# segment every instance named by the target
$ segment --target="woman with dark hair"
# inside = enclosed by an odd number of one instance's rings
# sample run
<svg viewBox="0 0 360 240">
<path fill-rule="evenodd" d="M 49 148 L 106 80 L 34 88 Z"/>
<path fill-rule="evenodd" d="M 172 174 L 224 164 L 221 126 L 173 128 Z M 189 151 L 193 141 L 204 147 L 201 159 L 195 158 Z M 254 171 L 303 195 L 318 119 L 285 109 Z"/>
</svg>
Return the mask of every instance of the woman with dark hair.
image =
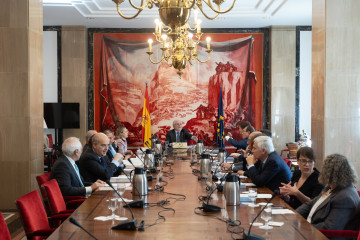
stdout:
<svg viewBox="0 0 360 240">
<path fill-rule="evenodd" d="M 352 165 L 345 156 L 338 154 L 330 154 L 324 161 L 322 172 L 320 173 L 319 180 L 325 187 L 322 193 L 311 201 L 303 204 L 298 208 L 296 210 L 312 224 L 318 229 L 339 230 L 359 230 L 359 219 L 357 211 L 360 201 L 359 196 L 353 184 L 357 181 L 358 177 Z"/>
<path fill-rule="evenodd" d="M 280 189 L 280 193 L 284 196 L 284 200 L 288 202 L 289 205 L 295 209 L 305 202 L 308 202 L 320 194 L 324 186 L 319 183 L 318 179 L 319 175 L 319 171 L 314 167 L 315 161 L 315 154 L 312 148 L 308 147 L 301 147 L 297 152 L 297 162 L 299 166 L 299 170 L 295 170 L 291 179 L 290 183 L 286 184 L 282 183 L 283 186 L 278 189 Z"/>
</svg>

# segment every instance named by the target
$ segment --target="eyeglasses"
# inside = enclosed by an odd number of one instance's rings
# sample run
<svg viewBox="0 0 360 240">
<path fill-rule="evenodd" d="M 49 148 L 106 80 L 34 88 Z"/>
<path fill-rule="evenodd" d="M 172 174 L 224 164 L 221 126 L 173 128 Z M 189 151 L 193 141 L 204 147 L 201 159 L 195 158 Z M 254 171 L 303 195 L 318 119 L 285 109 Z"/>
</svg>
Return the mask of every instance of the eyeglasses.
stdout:
<svg viewBox="0 0 360 240">
<path fill-rule="evenodd" d="M 297 160 L 303 165 L 309 164 L 310 165 L 314 163 L 314 160 L 300 159 Z"/>
</svg>

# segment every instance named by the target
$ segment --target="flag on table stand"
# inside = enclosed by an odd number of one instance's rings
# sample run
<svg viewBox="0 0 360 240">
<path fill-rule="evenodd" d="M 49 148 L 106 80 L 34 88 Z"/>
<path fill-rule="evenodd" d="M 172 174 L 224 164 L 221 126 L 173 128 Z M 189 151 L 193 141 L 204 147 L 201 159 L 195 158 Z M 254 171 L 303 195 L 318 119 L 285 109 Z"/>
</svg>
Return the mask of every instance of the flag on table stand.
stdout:
<svg viewBox="0 0 360 240">
<path fill-rule="evenodd" d="M 146 87 L 145 94 L 143 107 L 142 122 L 142 138 L 144 143 L 144 147 L 150 147 L 151 149 L 151 121 L 150 116 L 149 101 L 147 84 L 146 83 Z"/>
<path fill-rule="evenodd" d="M 218 108 L 218 113 L 217 130 L 217 137 L 216 141 L 218 146 L 221 148 L 225 148 L 224 137 L 224 118 L 223 109 L 222 92 L 222 87 L 220 87 L 219 101 Z"/>
</svg>

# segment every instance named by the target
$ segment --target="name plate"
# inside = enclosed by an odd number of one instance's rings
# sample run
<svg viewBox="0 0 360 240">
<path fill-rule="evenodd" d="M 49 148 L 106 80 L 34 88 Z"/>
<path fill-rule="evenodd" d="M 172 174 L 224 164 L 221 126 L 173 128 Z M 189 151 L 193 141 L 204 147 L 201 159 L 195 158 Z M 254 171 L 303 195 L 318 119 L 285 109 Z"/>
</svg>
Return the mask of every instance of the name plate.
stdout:
<svg viewBox="0 0 360 240">
<path fill-rule="evenodd" d="M 173 142 L 172 145 L 173 148 L 176 149 L 187 149 L 187 142 Z"/>
</svg>

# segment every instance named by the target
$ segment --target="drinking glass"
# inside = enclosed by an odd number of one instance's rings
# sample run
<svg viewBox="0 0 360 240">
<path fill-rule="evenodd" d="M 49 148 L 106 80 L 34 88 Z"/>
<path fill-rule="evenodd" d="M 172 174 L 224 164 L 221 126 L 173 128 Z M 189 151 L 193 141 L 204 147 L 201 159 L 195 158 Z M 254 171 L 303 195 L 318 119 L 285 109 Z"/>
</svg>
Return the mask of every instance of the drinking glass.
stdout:
<svg viewBox="0 0 360 240">
<path fill-rule="evenodd" d="M 224 173 L 223 174 L 219 168 L 218 170 L 215 174 L 215 175 L 217 178 L 218 179 L 217 184 L 220 184 L 221 183 L 220 179 L 223 177 Z"/>
<path fill-rule="evenodd" d="M 248 196 L 252 202 L 252 203 L 247 206 L 253 207 L 257 207 L 260 206 L 256 204 L 257 190 L 256 188 L 249 188 L 248 195 Z"/>
<path fill-rule="evenodd" d="M 117 187 L 117 191 L 122 197 L 123 195 L 124 191 L 125 193 L 125 188 L 126 188 L 125 184 L 118 184 Z"/>
<path fill-rule="evenodd" d="M 271 206 L 267 206 L 261 214 L 261 219 L 262 219 L 265 221 L 265 225 L 264 226 L 260 226 L 259 228 L 264 229 L 270 229 L 274 228 L 268 225 L 269 222 L 272 218 L 272 208 Z"/>
<path fill-rule="evenodd" d="M 112 211 L 112 215 L 107 218 L 109 219 L 114 219 L 118 216 L 115 215 L 115 211 L 118 207 L 118 202 L 117 198 L 112 198 L 108 200 L 107 199 L 108 205 L 108 209 Z"/>
</svg>

